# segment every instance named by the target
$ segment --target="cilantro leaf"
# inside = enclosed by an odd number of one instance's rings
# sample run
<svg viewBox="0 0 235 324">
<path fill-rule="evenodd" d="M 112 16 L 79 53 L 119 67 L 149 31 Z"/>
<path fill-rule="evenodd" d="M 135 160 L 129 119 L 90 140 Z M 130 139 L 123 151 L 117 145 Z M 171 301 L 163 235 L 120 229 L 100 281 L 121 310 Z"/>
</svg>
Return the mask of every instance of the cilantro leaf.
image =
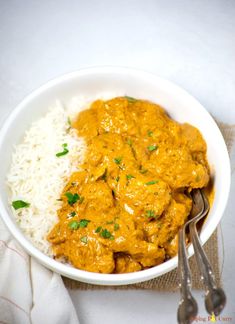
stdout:
<svg viewBox="0 0 235 324">
<path fill-rule="evenodd" d="M 81 199 L 80 195 L 76 194 L 78 193 L 73 194 L 70 192 L 66 192 L 65 195 L 67 198 L 69 205 L 72 205 L 76 203 L 77 201 Z"/>
<path fill-rule="evenodd" d="M 69 144 L 65 143 L 63 145 L 62 143 L 63 151 L 61 152 L 59 152 L 55 155 L 58 157 L 60 157 L 65 155 L 70 151 L 67 149 L 67 145 Z"/>
<path fill-rule="evenodd" d="M 69 214 L 70 217 L 74 217 L 76 214 L 76 212 L 74 211 Z"/>
<path fill-rule="evenodd" d="M 156 145 L 150 145 L 146 148 L 151 152 L 157 150 L 158 146 Z"/>
<path fill-rule="evenodd" d="M 99 233 L 101 231 L 102 227 L 100 226 L 96 228 L 95 233 Z"/>
<path fill-rule="evenodd" d="M 69 228 L 73 230 L 77 230 L 79 227 L 79 222 L 75 220 L 73 221 L 72 221 L 68 224 Z"/>
<path fill-rule="evenodd" d="M 13 201 L 12 204 L 13 208 L 16 210 L 17 210 L 21 208 L 26 208 L 30 207 L 30 203 L 26 202 L 22 200 L 15 200 L 17 201 Z"/>
<path fill-rule="evenodd" d="M 134 103 L 138 101 L 138 100 L 132 97 L 128 96 L 124 96 L 125 99 L 127 99 L 129 103 Z"/>
<path fill-rule="evenodd" d="M 122 157 L 116 157 L 115 159 L 114 157 L 114 162 L 119 165 L 121 163 L 122 159 Z"/>
<path fill-rule="evenodd" d="M 144 184 L 147 185 L 153 185 L 159 182 L 159 180 L 154 180 L 150 181 Z"/>
<path fill-rule="evenodd" d="M 117 231 L 119 228 L 119 224 L 115 223 L 114 226 L 114 231 Z"/>
<path fill-rule="evenodd" d="M 127 176 L 126 174 L 126 179 L 128 180 L 132 180 L 130 179 L 135 178 L 133 175 L 129 174 Z"/>
<path fill-rule="evenodd" d="M 106 229 L 102 229 L 100 233 L 101 237 L 102 237 L 106 239 L 113 239 L 114 238 L 110 231 L 109 231 Z"/>
<path fill-rule="evenodd" d="M 87 227 L 87 226 L 90 221 L 90 220 L 85 219 L 81 219 L 79 222 L 79 227 L 83 228 Z"/>
<path fill-rule="evenodd" d="M 84 236 L 80 238 L 80 241 L 85 244 L 87 244 L 88 240 L 87 236 Z"/>
</svg>

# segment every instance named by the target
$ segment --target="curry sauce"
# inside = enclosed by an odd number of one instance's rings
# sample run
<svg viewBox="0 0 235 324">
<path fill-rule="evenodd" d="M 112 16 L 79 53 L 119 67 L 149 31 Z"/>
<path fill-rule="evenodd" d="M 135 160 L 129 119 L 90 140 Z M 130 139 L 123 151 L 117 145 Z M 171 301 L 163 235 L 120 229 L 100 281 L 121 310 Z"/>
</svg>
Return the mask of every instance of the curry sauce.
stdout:
<svg viewBox="0 0 235 324">
<path fill-rule="evenodd" d="M 194 188 L 205 188 L 209 181 L 209 169 L 206 157 L 207 146 L 198 129 L 188 124 L 180 124 L 172 120 L 160 106 L 145 100 L 139 100 L 129 97 L 119 97 L 106 101 L 98 100 L 92 103 L 89 109 L 82 111 L 72 125 L 77 131 L 79 136 L 85 139 L 87 147 L 83 163 L 78 172 L 73 173 L 63 191 L 61 197 L 63 203 L 62 207 L 58 212 L 59 221 L 48 235 L 48 239 L 51 244 L 56 258 L 64 258 L 76 268 L 99 273 L 121 273 L 137 271 L 160 264 L 177 253 L 177 234 L 179 229 L 186 221 L 191 209 L 192 203 L 188 193 Z"/>
</svg>

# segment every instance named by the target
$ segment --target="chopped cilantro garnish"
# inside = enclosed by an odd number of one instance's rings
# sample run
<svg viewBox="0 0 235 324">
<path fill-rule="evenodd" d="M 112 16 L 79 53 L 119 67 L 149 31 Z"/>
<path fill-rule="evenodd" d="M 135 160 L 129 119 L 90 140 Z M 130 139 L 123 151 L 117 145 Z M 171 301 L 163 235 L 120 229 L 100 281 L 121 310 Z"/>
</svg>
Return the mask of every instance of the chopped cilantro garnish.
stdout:
<svg viewBox="0 0 235 324">
<path fill-rule="evenodd" d="M 74 217 L 76 214 L 76 212 L 74 211 L 69 214 L 70 217 Z"/>
<path fill-rule="evenodd" d="M 149 137 L 152 137 L 153 133 L 154 132 L 150 130 L 149 129 L 147 133 Z"/>
<path fill-rule="evenodd" d="M 115 180 L 116 180 L 118 183 L 120 179 L 119 175 L 118 178 L 117 176 Z"/>
<path fill-rule="evenodd" d="M 30 203 L 26 202 L 22 200 L 15 200 L 17 201 L 13 201 L 12 204 L 13 208 L 16 210 L 17 210 L 21 208 L 26 208 L 30 207 Z"/>
<path fill-rule="evenodd" d="M 129 103 L 135 103 L 137 100 L 138 102 L 138 100 L 132 97 L 128 96 L 125 96 L 123 97 L 127 99 Z"/>
<path fill-rule="evenodd" d="M 130 179 L 135 178 L 133 175 L 129 174 L 127 176 L 126 174 L 126 179 L 128 180 L 132 180 Z"/>
<path fill-rule="evenodd" d="M 69 192 L 66 192 L 65 195 L 67 197 L 69 205 L 73 205 L 75 203 L 79 200 L 81 199 L 80 195 L 76 194 L 78 193 L 73 194 Z"/>
<path fill-rule="evenodd" d="M 131 139 L 127 139 L 127 141 L 126 141 L 129 146 L 131 147 L 133 143 Z"/>
<path fill-rule="evenodd" d="M 113 224 L 115 222 L 113 221 L 107 221 L 106 224 Z"/>
<path fill-rule="evenodd" d="M 87 244 L 88 240 L 87 236 L 84 236 L 80 238 L 80 241 L 85 244 Z"/>
<path fill-rule="evenodd" d="M 95 233 L 99 233 L 101 231 L 102 227 L 100 226 L 96 228 Z"/>
<path fill-rule="evenodd" d="M 63 145 L 62 143 L 63 151 L 61 152 L 59 152 L 55 155 L 58 157 L 60 157 L 67 154 L 69 151 L 67 148 L 67 145 L 69 144 L 65 143 Z"/>
<path fill-rule="evenodd" d="M 116 157 L 118 158 L 114 158 L 114 162 L 119 165 L 121 163 L 122 159 L 122 157 Z"/>
<path fill-rule="evenodd" d="M 106 229 L 102 229 L 102 227 L 100 226 L 96 228 L 95 233 L 100 233 L 100 236 L 106 239 L 114 239 L 114 237 L 111 233 L 111 232 Z"/>
<path fill-rule="evenodd" d="M 90 220 L 85 219 L 81 219 L 80 221 L 75 220 L 70 222 L 68 225 L 70 229 L 76 230 L 80 228 L 84 228 L 87 227 L 87 226 L 90 221 Z"/>
<path fill-rule="evenodd" d="M 155 211 L 153 210 L 146 210 L 146 216 L 149 218 L 155 218 L 156 216 Z"/>
<path fill-rule="evenodd" d="M 101 236 L 106 239 L 112 239 L 113 235 L 112 236 L 111 232 L 106 229 L 102 229 L 100 233 Z"/>
<path fill-rule="evenodd" d="M 115 223 L 114 226 L 114 231 L 117 231 L 119 228 L 119 224 Z"/>
<path fill-rule="evenodd" d="M 73 221 L 72 221 L 68 224 L 69 228 L 73 230 L 77 230 L 79 227 L 79 222 L 75 220 Z"/>
<path fill-rule="evenodd" d="M 87 227 L 87 226 L 90 221 L 90 220 L 85 219 L 81 219 L 79 222 L 79 227 L 83 228 Z"/>
<path fill-rule="evenodd" d="M 151 145 L 146 148 L 151 152 L 157 150 L 158 146 L 156 145 Z"/>
<path fill-rule="evenodd" d="M 144 184 L 147 185 L 153 185 L 159 182 L 158 180 L 154 180 L 150 181 Z"/>
</svg>

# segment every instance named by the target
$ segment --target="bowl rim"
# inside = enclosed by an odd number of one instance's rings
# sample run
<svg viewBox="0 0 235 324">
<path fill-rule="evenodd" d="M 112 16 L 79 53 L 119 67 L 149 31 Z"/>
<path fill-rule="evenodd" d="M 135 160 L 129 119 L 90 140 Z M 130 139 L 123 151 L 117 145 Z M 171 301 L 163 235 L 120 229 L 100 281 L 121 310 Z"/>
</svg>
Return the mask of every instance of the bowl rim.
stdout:
<svg viewBox="0 0 235 324">
<path fill-rule="evenodd" d="M 223 199 L 220 205 L 220 218 L 213 223 L 214 224 L 199 236 L 203 245 L 210 237 L 214 231 L 222 217 L 226 206 L 229 195 L 231 179 L 230 169 L 230 162 L 227 148 L 222 135 L 217 125 L 207 110 L 190 94 L 185 90 L 176 84 L 164 78 L 158 76 L 153 73 L 127 67 L 111 66 L 97 66 L 95 67 L 90 67 L 63 74 L 50 80 L 33 91 L 24 98 L 9 114 L 0 130 L 0 149 L 11 123 L 16 119 L 18 115 L 25 105 L 45 91 L 53 87 L 58 84 L 63 83 L 71 79 L 91 74 L 125 74 L 135 76 L 138 78 L 143 77 L 156 82 L 157 81 L 162 83 L 167 87 L 185 97 L 198 107 L 199 113 L 203 112 L 213 126 L 221 140 L 222 150 L 223 148 L 224 169 L 223 180 L 225 183 L 223 194 Z M 161 264 L 148 269 L 137 272 L 118 274 L 102 274 L 80 270 L 59 262 L 46 255 L 35 247 L 23 234 L 16 224 L 11 219 L 0 198 L 0 215 L 7 228 L 20 245 L 33 257 L 46 267 L 67 277 L 84 282 L 100 285 L 126 285 L 141 282 L 158 277 L 168 272 L 177 267 L 178 261 L 178 255 Z M 189 258 L 193 253 L 193 249 L 191 244 L 187 249 Z"/>
</svg>

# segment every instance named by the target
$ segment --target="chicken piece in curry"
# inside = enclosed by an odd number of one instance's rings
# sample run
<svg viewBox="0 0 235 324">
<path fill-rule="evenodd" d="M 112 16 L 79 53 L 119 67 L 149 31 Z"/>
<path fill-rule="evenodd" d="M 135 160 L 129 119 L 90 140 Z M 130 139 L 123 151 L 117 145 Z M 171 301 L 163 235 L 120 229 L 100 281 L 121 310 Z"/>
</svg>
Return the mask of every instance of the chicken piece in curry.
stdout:
<svg viewBox="0 0 235 324">
<path fill-rule="evenodd" d="M 48 235 L 48 239 L 51 244 L 56 258 L 63 258 L 75 267 L 87 271 L 102 273 L 122 273 L 139 271 L 162 263 L 177 254 L 177 234 L 180 228 L 186 221 L 191 209 L 192 204 L 189 192 L 194 188 L 202 188 L 208 185 L 209 179 L 209 169 L 206 157 L 206 144 L 199 130 L 188 124 L 180 124 L 170 118 L 161 107 L 149 101 L 139 100 L 129 97 L 118 97 L 107 101 L 99 100 L 92 103 L 89 109 L 82 111 L 72 125 L 77 131 L 79 136 L 84 138 L 87 146 L 84 161 L 78 172 L 72 174 L 61 195 L 62 207 L 58 212 L 59 221 Z"/>
</svg>

